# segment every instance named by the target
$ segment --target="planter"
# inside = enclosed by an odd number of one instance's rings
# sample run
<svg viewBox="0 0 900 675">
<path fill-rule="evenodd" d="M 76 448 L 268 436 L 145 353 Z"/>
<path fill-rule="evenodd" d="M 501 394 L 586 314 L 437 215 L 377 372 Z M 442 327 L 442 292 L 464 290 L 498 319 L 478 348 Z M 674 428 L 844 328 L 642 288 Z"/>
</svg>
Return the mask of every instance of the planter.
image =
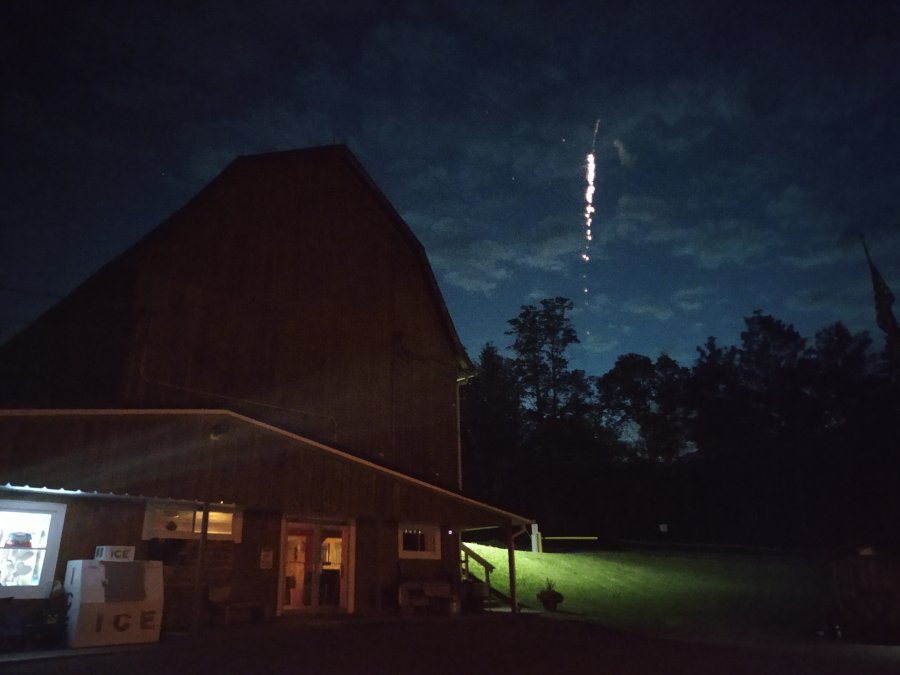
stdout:
<svg viewBox="0 0 900 675">
<path fill-rule="evenodd" d="M 562 599 L 548 598 L 542 598 L 539 596 L 538 598 L 540 602 L 544 609 L 549 612 L 553 612 L 557 611 L 558 606 L 562 601 Z"/>
<path fill-rule="evenodd" d="M 553 584 L 548 581 L 547 587 L 536 594 L 538 600 L 546 611 L 555 612 L 559 604 L 563 602 L 564 596 L 553 588 Z"/>
</svg>

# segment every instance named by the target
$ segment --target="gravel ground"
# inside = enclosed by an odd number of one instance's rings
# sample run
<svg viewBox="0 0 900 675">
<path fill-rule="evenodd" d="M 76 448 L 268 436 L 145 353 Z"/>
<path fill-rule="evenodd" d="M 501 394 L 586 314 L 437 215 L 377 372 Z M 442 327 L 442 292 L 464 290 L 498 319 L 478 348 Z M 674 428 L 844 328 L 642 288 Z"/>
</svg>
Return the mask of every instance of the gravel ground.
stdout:
<svg viewBox="0 0 900 675">
<path fill-rule="evenodd" d="M 269 623 L 208 628 L 195 637 L 168 634 L 159 644 L 89 650 L 62 650 L 56 653 L 32 654 L 20 661 L 13 655 L 0 656 L 0 672 L 10 675 L 24 674 L 125 673 L 129 675 L 289 673 L 320 675 L 455 675 L 549 673 L 591 673 L 617 675 L 713 674 L 732 675 L 854 675 L 900 673 L 900 648 L 819 642 L 726 644 L 664 640 L 619 633 L 593 624 L 538 615 L 487 614 L 474 616 L 373 619 L 359 618 L 323 619 L 286 618 Z"/>
</svg>

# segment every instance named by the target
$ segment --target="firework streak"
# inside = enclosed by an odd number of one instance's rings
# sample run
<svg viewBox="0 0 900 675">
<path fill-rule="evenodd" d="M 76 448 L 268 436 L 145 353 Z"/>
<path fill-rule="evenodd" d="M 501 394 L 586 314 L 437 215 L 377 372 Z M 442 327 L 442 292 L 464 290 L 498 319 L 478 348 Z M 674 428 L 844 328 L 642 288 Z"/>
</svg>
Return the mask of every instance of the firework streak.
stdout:
<svg viewBox="0 0 900 675">
<path fill-rule="evenodd" d="M 590 249 L 592 238 L 592 221 L 595 210 L 593 203 L 595 188 L 594 182 L 596 169 L 595 158 L 595 154 L 596 140 L 600 122 L 597 118 L 594 129 L 591 150 L 586 159 L 586 171 L 585 173 L 586 181 L 584 217 L 585 225 L 585 233 L 584 248 L 582 254 L 582 258 L 585 263 L 590 262 Z M 585 271 L 582 276 L 584 283 L 585 302 L 587 297 L 588 290 Z"/>
</svg>

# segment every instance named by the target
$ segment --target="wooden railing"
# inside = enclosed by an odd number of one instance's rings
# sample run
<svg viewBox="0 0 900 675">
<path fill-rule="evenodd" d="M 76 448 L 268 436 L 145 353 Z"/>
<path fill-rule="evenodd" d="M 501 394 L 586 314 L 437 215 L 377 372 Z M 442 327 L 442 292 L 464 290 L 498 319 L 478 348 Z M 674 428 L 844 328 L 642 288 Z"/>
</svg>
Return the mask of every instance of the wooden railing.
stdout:
<svg viewBox="0 0 900 675">
<path fill-rule="evenodd" d="M 484 571 L 484 583 L 490 590 L 490 576 L 495 568 L 492 564 L 469 547 L 464 543 L 460 543 L 461 559 L 461 564 L 464 578 L 471 578 L 470 567 L 470 563 L 473 562 L 480 564 Z"/>
</svg>

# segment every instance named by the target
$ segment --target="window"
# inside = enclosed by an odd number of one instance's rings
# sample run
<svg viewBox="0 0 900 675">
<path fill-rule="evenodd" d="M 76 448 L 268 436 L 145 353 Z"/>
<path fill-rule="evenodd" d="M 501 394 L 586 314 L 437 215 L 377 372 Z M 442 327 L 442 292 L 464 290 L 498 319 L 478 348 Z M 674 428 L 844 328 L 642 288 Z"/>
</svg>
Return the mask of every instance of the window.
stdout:
<svg viewBox="0 0 900 675">
<path fill-rule="evenodd" d="M 440 539 L 440 528 L 436 526 L 408 525 L 400 525 L 398 532 L 399 558 L 437 559 L 441 558 Z"/>
<path fill-rule="evenodd" d="M 49 597 L 55 573 L 60 541 L 67 505 L 61 503 L 39 502 L 11 500 L 0 500 L 0 581 L 0 597 L 27 598 L 42 598 Z"/>
<path fill-rule="evenodd" d="M 201 536 L 203 511 L 192 504 L 169 504 L 154 502 L 146 506 L 142 539 L 196 539 Z M 210 508 L 207 529 L 207 539 L 231 540 L 240 543 L 242 534 L 242 521 L 241 512 L 231 508 L 218 505 Z"/>
</svg>

